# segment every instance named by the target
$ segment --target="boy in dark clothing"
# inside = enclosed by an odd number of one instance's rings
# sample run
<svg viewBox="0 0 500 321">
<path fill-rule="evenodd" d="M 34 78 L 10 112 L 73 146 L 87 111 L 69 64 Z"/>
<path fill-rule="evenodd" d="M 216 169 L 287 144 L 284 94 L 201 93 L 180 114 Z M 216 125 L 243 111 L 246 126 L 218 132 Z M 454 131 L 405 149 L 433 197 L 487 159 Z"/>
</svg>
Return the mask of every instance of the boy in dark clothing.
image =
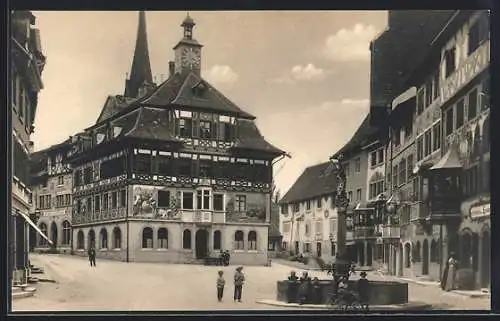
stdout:
<svg viewBox="0 0 500 321">
<path fill-rule="evenodd" d="M 367 275 L 366 272 L 361 272 L 360 275 L 361 278 L 358 280 L 357 285 L 360 302 L 363 308 L 363 309 L 368 310 L 370 292 L 369 294 L 369 282 L 366 278 Z"/>
<path fill-rule="evenodd" d="M 94 248 L 94 246 L 91 246 L 88 251 L 88 255 L 90 263 L 90 266 L 96 266 L 96 252 Z"/>
<path fill-rule="evenodd" d="M 223 271 L 219 271 L 218 273 L 217 284 L 217 298 L 219 302 L 221 302 L 223 297 L 223 293 L 225 284 L 225 281 L 223 277 Z"/>
</svg>

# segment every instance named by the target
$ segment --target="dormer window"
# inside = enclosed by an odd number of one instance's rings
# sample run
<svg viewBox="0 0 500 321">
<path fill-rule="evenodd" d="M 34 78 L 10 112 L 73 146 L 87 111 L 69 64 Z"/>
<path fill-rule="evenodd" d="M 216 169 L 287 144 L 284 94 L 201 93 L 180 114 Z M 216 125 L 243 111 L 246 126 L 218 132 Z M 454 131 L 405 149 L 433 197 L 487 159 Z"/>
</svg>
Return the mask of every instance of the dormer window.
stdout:
<svg viewBox="0 0 500 321">
<path fill-rule="evenodd" d="M 203 82 L 199 82 L 196 86 L 193 87 L 193 93 L 195 97 L 199 98 L 203 98 L 207 87 Z"/>
<path fill-rule="evenodd" d="M 113 138 L 114 138 L 118 137 L 121 133 L 122 131 L 122 127 L 118 126 L 114 126 L 113 129 Z"/>
<path fill-rule="evenodd" d="M 96 144 L 99 144 L 103 142 L 105 138 L 106 135 L 102 133 L 97 133 L 96 136 Z"/>
</svg>

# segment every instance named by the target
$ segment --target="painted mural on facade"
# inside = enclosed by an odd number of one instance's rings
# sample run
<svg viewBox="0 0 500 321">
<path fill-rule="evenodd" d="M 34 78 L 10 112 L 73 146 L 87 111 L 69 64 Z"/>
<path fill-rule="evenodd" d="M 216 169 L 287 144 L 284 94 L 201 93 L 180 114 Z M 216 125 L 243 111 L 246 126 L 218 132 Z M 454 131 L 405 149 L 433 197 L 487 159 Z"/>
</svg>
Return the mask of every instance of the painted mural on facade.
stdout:
<svg viewBox="0 0 500 321">
<path fill-rule="evenodd" d="M 180 205 L 180 192 L 176 192 L 162 187 L 150 186 L 140 185 L 142 186 L 134 186 L 133 191 L 133 215 L 139 217 L 175 220 L 181 220 Z M 168 191 L 170 194 L 170 198 L 167 206 L 158 206 L 158 191 Z"/>
<path fill-rule="evenodd" d="M 244 193 L 240 194 L 234 193 L 228 193 L 226 196 L 226 221 L 231 222 L 266 222 L 266 211 L 268 199 L 265 194 L 251 193 Z"/>
</svg>

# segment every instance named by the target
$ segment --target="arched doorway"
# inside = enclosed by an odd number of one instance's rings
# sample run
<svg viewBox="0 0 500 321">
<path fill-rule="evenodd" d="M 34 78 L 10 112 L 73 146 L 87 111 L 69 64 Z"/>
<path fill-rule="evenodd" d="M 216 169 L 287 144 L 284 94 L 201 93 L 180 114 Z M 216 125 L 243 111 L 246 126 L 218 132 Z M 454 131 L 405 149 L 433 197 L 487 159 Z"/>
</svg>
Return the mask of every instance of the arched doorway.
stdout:
<svg viewBox="0 0 500 321">
<path fill-rule="evenodd" d="M 52 247 L 57 247 L 58 241 L 57 243 L 58 237 L 58 233 L 57 226 L 55 222 L 52 222 L 50 230 L 51 234 L 51 240 L 53 243 Z"/>
<path fill-rule="evenodd" d="M 196 257 L 197 259 L 201 259 L 205 258 L 208 254 L 208 231 L 205 229 L 200 229 L 196 232 L 195 237 L 195 245 Z"/>
<path fill-rule="evenodd" d="M 422 251 L 422 275 L 428 275 L 429 273 L 429 246 L 428 241 L 426 238 L 423 242 Z"/>
<path fill-rule="evenodd" d="M 463 233 L 460 237 L 460 244 L 459 249 L 460 247 L 459 260 L 458 258 L 460 268 L 465 268 L 463 269 L 472 268 L 472 236 L 470 231 L 467 230 L 463 232 Z"/>
<path fill-rule="evenodd" d="M 88 248 L 95 247 L 95 233 L 93 229 L 91 229 L 88 234 Z"/>
<path fill-rule="evenodd" d="M 481 287 L 486 288 L 490 286 L 490 277 L 491 259 L 490 236 L 489 230 L 484 230 L 481 239 L 481 245 L 482 249 L 481 256 Z"/>
<path fill-rule="evenodd" d="M 366 243 L 367 249 L 366 255 L 367 253 L 366 261 L 366 265 L 368 266 L 372 266 L 373 262 L 373 246 L 371 242 L 367 242 L 369 243 Z"/>
<path fill-rule="evenodd" d="M 410 268 L 411 266 L 411 246 L 409 242 L 406 242 L 404 248 L 404 264 L 405 268 Z"/>
</svg>

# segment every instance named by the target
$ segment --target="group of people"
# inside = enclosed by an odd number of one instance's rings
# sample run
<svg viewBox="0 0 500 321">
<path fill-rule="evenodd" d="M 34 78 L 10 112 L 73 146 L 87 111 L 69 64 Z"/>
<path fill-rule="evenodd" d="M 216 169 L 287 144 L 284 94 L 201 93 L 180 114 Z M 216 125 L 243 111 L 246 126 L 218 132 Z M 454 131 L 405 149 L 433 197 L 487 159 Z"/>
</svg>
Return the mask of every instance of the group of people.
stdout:
<svg viewBox="0 0 500 321">
<path fill-rule="evenodd" d="M 241 266 L 236 268 L 234 276 L 234 293 L 233 298 L 235 303 L 237 301 L 241 303 L 243 285 L 245 281 L 245 277 L 242 271 L 243 267 Z M 222 302 L 224 291 L 225 284 L 224 273 L 222 270 L 218 271 L 218 276 L 216 284 L 217 286 L 217 298 L 219 302 Z"/>
<path fill-rule="evenodd" d="M 228 266 L 230 262 L 230 254 L 228 250 L 223 251 L 221 248 L 219 255 L 218 262 L 220 266 Z"/>
<path fill-rule="evenodd" d="M 303 304 L 307 303 L 318 304 L 322 304 L 322 292 L 320 282 L 317 277 L 311 278 L 307 272 L 303 272 L 301 278 L 297 277 L 296 272 L 293 270 L 288 278 L 289 281 L 295 281 L 289 285 L 290 292 L 289 293 L 289 299 L 297 293 L 298 304 Z M 369 292 L 369 283 L 366 272 L 360 272 L 360 278 L 357 282 L 357 293 L 359 298 L 359 302 L 363 308 L 368 309 L 370 293 Z M 347 297 L 349 293 L 348 288 L 348 278 L 341 278 L 337 286 L 337 295 L 340 297 Z"/>
<path fill-rule="evenodd" d="M 456 284 L 455 284 L 458 261 L 454 252 L 450 253 L 450 254 L 445 266 L 441 280 L 440 284 L 442 289 L 445 291 L 450 291 L 455 289 L 456 288 Z"/>
</svg>

